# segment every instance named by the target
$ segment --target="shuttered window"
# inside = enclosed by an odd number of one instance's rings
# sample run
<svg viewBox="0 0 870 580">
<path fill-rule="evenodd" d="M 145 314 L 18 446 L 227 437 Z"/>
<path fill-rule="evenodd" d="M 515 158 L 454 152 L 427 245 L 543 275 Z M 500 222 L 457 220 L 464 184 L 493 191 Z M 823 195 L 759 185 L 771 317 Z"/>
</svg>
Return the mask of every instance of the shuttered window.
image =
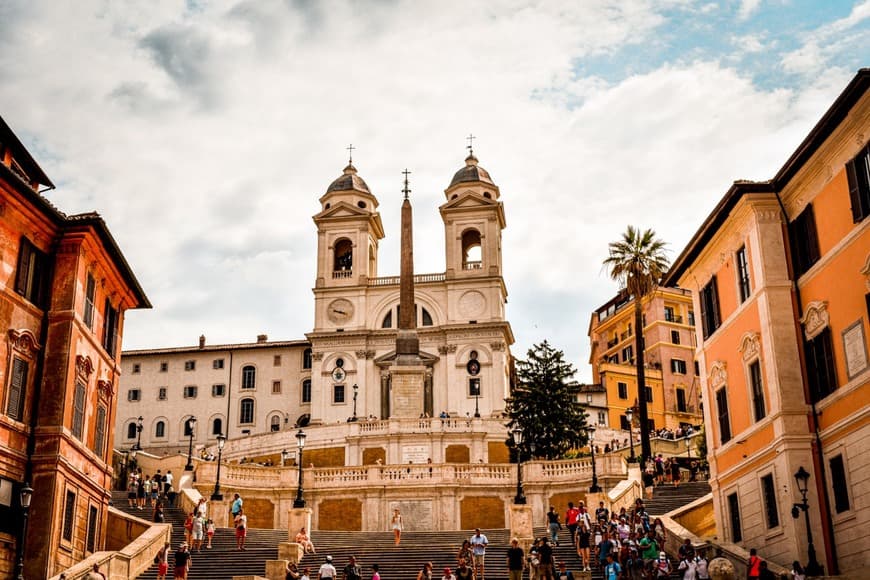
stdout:
<svg viewBox="0 0 870 580">
<path fill-rule="evenodd" d="M 103 458 L 105 447 L 105 430 L 106 426 L 107 410 L 105 406 L 99 404 L 97 411 L 96 423 L 95 428 L 94 446 L 93 450 L 99 457 Z"/>
<path fill-rule="evenodd" d="M 29 364 L 24 360 L 13 356 L 12 374 L 9 391 L 6 414 L 11 418 L 18 421 L 24 421 L 24 404 L 26 396 L 26 390 Z"/>
<path fill-rule="evenodd" d="M 731 532 L 731 540 L 735 543 L 742 541 L 742 529 L 738 496 L 735 492 L 726 497 L 727 499 Z"/>
<path fill-rule="evenodd" d="M 88 526 L 86 540 L 86 552 L 95 553 L 98 521 L 98 509 L 94 506 L 89 506 L 88 522 Z"/>
<path fill-rule="evenodd" d="M 700 296 L 701 316 L 703 336 L 706 340 L 720 325 L 721 321 L 718 298 L 717 277 L 713 276 L 709 283 L 701 289 Z"/>
<path fill-rule="evenodd" d="M 813 206 L 810 204 L 788 225 L 793 263 L 796 277 L 802 275 L 819 260 L 820 256 L 816 226 L 814 216 Z"/>
<path fill-rule="evenodd" d="M 757 360 L 749 365 L 750 382 L 751 386 L 754 421 L 758 422 L 766 416 L 766 409 L 760 365 Z"/>
<path fill-rule="evenodd" d="M 74 491 L 67 491 L 64 507 L 64 513 L 62 529 L 62 538 L 68 542 L 72 542 L 73 536 L 74 521 L 75 513 L 76 495 Z"/>
<path fill-rule="evenodd" d="M 868 145 L 855 158 L 846 164 L 846 168 L 848 183 L 850 200 L 853 222 L 857 223 L 861 221 L 870 214 L 870 145 Z"/>
<path fill-rule="evenodd" d="M 85 298 L 83 314 L 83 319 L 84 323 L 87 327 L 92 329 L 93 325 L 94 302 L 95 298 L 95 280 L 92 274 L 88 273 L 87 277 Z"/>
<path fill-rule="evenodd" d="M 834 360 L 833 347 L 830 328 L 826 328 L 813 339 L 805 341 L 805 350 L 810 396 L 813 402 L 818 402 L 835 391 L 838 385 Z"/>
<path fill-rule="evenodd" d="M 21 238 L 15 282 L 15 291 L 33 304 L 44 309 L 46 305 L 48 274 L 48 255 L 41 251 L 25 238 Z"/>
<path fill-rule="evenodd" d="M 85 383 L 77 381 L 75 386 L 73 419 L 72 424 L 72 432 L 74 436 L 80 440 L 83 438 L 84 418 L 86 391 Z"/>
<path fill-rule="evenodd" d="M 779 518 L 778 509 L 775 486 L 772 474 L 767 474 L 761 478 L 762 494 L 763 496 L 767 527 L 769 529 L 775 528 L 779 526 Z"/>
<path fill-rule="evenodd" d="M 848 491 L 848 487 L 843 457 L 842 455 L 838 455 L 830 459 L 829 466 L 830 464 L 831 480 L 833 491 L 835 510 L 838 514 L 850 510 L 850 501 Z"/>
<path fill-rule="evenodd" d="M 716 398 L 720 438 L 721 443 L 724 444 L 731 440 L 730 418 L 728 406 L 727 391 L 724 387 L 716 391 Z"/>
<path fill-rule="evenodd" d="M 118 310 L 112 307 L 110 300 L 107 298 L 105 302 L 104 324 L 103 333 L 103 345 L 108 354 L 113 358 L 116 356 L 119 315 Z"/>
</svg>

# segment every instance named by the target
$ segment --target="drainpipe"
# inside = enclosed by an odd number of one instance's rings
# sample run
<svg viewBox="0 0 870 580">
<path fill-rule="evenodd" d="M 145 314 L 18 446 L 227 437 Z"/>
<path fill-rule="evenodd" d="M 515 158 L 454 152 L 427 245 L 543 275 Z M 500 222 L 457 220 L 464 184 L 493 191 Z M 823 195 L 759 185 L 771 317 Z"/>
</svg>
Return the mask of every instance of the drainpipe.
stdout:
<svg viewBox="0 0 870 580">
<path fill-rule="evenodd" d="M 808 391 L 806 394 L 811 406 L 811 419 L 810 424 L 814 437 L 812 444 L 814 455 L 814 465 L 817 476 L 816 481 L 817 495 L 819 499 L 820 521 L 825 522 L 831 522 L 831 511 L 830 500 L 826 491 L 828 487 L 827 474 L 825 468 L 825 457 L 820 436 L 819 423 L 819 415 L 816 404 Z M 788 230 L 789 218 L 779 193 L 779 191 L 774 191 L 785 223 L 785 242 L 787 263 L 795 297 L 797 312 L 798 316 L 795 324 L 799 337 L 803 337 L 803 330 L 798 322 L 803 315 L 802 299 L 797 279 L 792 270 L 790 239 Z M 826 562 L 830 576 L 839 574 L 836 544 L 833 534 L 833 527 L 822 525 L 822 535 L 826 550 Z M 802 376 L 807 378 L 807 369 L 804 349 L 798 347 Z"/>
</svg>

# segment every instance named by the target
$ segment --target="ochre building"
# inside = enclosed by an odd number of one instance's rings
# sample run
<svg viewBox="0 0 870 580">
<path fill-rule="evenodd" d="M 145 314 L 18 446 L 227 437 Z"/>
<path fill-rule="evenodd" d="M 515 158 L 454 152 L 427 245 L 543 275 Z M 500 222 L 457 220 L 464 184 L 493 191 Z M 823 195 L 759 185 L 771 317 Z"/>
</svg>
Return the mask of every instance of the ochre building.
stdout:
<svg viewBox="0 0 870 580">
<path fill-rule="evenodd" d="M 23 510 L 19 504 L 20 491 L 27 482 L 33 491 L 25 542 L 24 577 L 45 579 L 104 547 L 112 471 L 111 461 L 120 368 L 120 344 L 125 310 L 151 306 L 102 218 L 96 213 L 64 215 L 41 196 L 40 187 L 53 188 L 52 183 L 6 123 L 0 117 L 0 234 L 2 241 L 0 320 L 4 337 L 0 341 L 0 517 L 0 577 L 12 577 L 20 553 Z"/>
<path fill-rule="evenodd" d="M 715 513 L 721 539 L 758 550 L 761 556 L 783 565 L 810 560 L 803 509 L 794 505 L 804 505 L 795 473 L 809 473 L 806 498 L 816 558 L 828 573 L 855 573 L 866 568 L 870 514 L 865 508 L 870 498 L 870 464 L 867 460 L 867 442 L 870 437 L 870 371 L 867 343 L 870 309 L 870 69 L 862 68 L 774 177 L 764 182 L 735 182 L 676 260 L 665 282 L 693 291 L 702 380 Z"/>
</svg>

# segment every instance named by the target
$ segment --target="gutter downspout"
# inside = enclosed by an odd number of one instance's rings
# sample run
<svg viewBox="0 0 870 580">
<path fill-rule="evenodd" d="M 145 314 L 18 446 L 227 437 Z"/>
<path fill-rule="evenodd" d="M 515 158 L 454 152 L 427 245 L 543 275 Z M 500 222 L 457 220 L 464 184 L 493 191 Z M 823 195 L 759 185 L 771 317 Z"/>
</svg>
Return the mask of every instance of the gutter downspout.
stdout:
<svg viewBox="0 0 870 580">
<path fill-rule="evenodd" d="M 820 517 L 821 522 L 831 522 L 831 511 L 830 500 L 826 491 L 828 487 L 827 474 L 825 468 L 825 457 L 820 436 L 819 425 L 819 414 L 814 400 L 809 392 L 805 392 L 811 407 L 810 424 L 814 437 L 812 444 L 814 455 L 814 467 L 818 476 L 816 485 L 817 495 L 819 497 Z M 778 191 L 774 191 L 784 219 L 786 256 L 788 263 L 790 276 L 795 297 L 797 312 L 796 325 L 799 337 L 803 337 L 803 330 L 800 326 L 799 320 L 803 315 L 802 299 L 796 276 L 793 275 L 791 256 L 790 236 L 788 230 L 789 221 L 785 207 Z M 825 545 L 825 557 L 829 575 L 839 575 L 836 545 L 832 526 L 822 525 L 822 535 Z M 799 346 L 798 350 L 802 376 L 807 377 L 807 369 L 804 349 Z"/>
</svg>

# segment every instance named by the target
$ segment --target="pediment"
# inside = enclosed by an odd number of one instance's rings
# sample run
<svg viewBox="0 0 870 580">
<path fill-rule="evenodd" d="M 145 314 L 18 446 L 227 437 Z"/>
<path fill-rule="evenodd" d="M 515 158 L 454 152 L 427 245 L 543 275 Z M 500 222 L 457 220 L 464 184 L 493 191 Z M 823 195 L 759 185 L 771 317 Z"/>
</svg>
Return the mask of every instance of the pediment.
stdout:
<svg viewBox="0 0 870 580">
<path fill-rule="evenodd" d="M 472 190 L 466 190 L 458 195 L 457 199 L 452 199 L 445 204 L 441 206 L 440 210 L 451 209 L 461 209 L 498 206 L 499 202 L 493 198 L 487 198 L 480 194 Z"/>
<path fill-rule="evenodd" d="M 374 359 L 374 363 L 378 366 L 383 367 L 389 367 L 396 361 L 396 352 L 393 350 Z M 419 356 L 424 366 L 430 367 L 435 365 L 440 358 L 440 357 L 420 350 Z"/>
<path fill-rule="evenodd" d="M 339 201 L 328 209 L 327 209 L 314 216 L 315 219 L 339 218 L 345 217 L 367 217 L 373 215 L 370 211 L 357 207 L 345 201 Z"/>
</svg>

